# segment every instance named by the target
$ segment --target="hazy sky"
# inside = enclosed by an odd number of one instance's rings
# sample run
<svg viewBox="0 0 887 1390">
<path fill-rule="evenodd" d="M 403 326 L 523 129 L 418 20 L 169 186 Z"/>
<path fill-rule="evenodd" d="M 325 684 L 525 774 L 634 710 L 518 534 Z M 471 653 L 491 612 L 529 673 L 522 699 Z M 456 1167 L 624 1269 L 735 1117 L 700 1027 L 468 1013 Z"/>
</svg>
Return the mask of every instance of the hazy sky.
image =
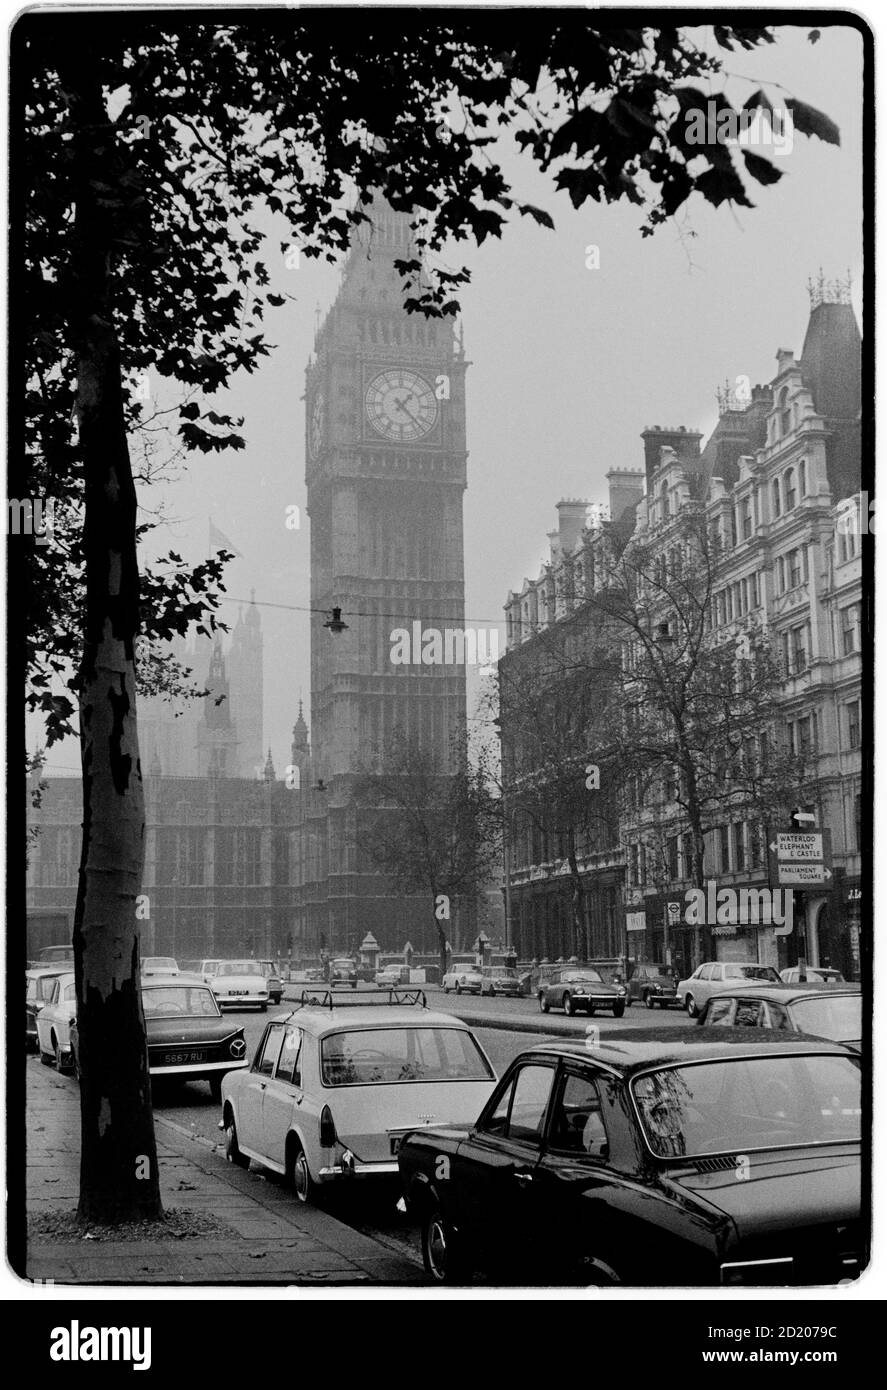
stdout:
<svg viewBox="0 0 887 1390">
<path fill-rule="evenodd" d="M 777 100 L 781 82 L 789 93 L 825 111 L 841 127 L 840 149 L 795 135 L 793 152 L 774 161 L 785 173 L 778 186 L 756 189 L 758 207 L 733 211 L 694 202 L 687 216 L 644 239 L 638 208 L 590 206 L 578 214 L 523 157 L 508 153 L 508 167 L 521 198 L 546 208 L 556 220 L 556 233 L 519 218 L 497 241 L 467 255 L 474 282 L 462 295 L 467 374 L 468 487 L 464 500 L 467 618 L 498 621 L 507 592 L 540 567 L 561 496 L 604 500 L 610 467 L 642 467 L 641 431 L 648 425 L 687 425 L 709 433 L 717 418 L 715 387 L 742 374 L 759 383 L 773 377 L 777 348 L 801 349 L 808 314 L 807 278 L 822 266 L 828 278 L 852 271 L 857 315 L 861 296 L 861 40 L 850 28 L 823 26 L 818 44 L 807 43 L 807 27 L 779 29 L 777 44 L 748 54 L 727 55 L 727 92 L 738 105 L 760 84 Z M 272 278 L 298 301 L 268 315 L 269 338 L 278 348 L 253 377 L 240 377 L 224 399 L 225 408 L 245 416 L 246 451 L 220 458 L 195 457 L 174 482 L 143 496 L 152 510 L 161 499 L 171 521 L 157 532 L 145 559 L 172 546 L 194 562 L 206 555 L 209 516 L 244 554 L 227 569 L 230 596 L 309 607 L 309 524 L 304 512 L 304 368 L 312 346 L 317 305 L 325 312 L 336 293 L 338 270 L 302 259 L 300 269 L 287 271 L 277 247 L 285 232 L 270 216 Z M 279 771 L 286 762 L 300 687 L 309 702 L 309 614 L 262 607 L 265 653 L 265 736 Z M 55 749 L 49 767 L 77 766 L 76 748 Z M 594 242 L 600 249 L 600 270 L 586 270 L 585 248 Z M 302 529 L 285 528 L 289 504 L 302 508 Z M 233 624 L 238 608 L 225 608 Z"/>
</svg>

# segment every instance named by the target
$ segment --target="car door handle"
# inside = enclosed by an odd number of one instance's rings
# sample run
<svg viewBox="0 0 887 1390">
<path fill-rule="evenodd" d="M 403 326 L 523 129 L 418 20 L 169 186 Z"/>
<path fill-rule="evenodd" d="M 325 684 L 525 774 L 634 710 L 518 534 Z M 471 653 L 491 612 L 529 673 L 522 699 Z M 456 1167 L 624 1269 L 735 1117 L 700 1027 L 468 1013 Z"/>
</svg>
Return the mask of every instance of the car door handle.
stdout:
<svg viewBox="0 0 887 1390">
<path fill-rule="evenodd" d="M 514 1171 L 514 1177 L 515 1181 L 523 1185 L 528 1184 L 533 1182 L 533 1174 L 528 1171 Z"/>
</svg>

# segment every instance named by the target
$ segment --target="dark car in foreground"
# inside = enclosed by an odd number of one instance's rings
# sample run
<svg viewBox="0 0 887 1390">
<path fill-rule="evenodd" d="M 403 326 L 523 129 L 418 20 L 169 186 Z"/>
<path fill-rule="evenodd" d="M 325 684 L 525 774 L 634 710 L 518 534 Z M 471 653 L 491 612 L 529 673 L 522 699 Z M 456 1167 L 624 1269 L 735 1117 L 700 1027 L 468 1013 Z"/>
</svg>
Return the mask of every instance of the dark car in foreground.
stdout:
<svg viewBox="0 0 887 1390">
<path fill-rule="evenodd" d="M 866 1263 L 867 1231 L 860 1210 L 860 1060 L 839 1046 L 768 1033 L 764 1042 L 742 1030 L 679 1029 L 665 1041 L 623 1043 L 590 1048 L 577 1041 L 538 1045 L 516 1057 L 472 1127 L 434 1126 L 405 1135 L 397 1154 L 408 1211 L 420 1220 L 425 1271 L 434 1283 L 466 1283 L 477 1269 L 527 1283 L 650 1286 L 788 1286 L 834 1284 L 856 1278 Z"/>
<path fill-rule="evenodd" d="M 546 1014 L 552 1008 L 562 1008 L 565 1014 L 571 1015 L 581 1010 L 592 1016 L 598 1009 L 611 1010 L 615 1018 L 621 1017 L 625 1010 L 627 993 L 625 985 L 605 982 L 598 971 L 588 967 L 581 969 L 571 967 L 557 972 L 539 984 L 537 996 L 541 1011 Z"/>
<path fill-rule="evenodd" d="M 629 1008 L 636 999 L 652 1010 L 657 1006 L 664 1008 L 671 1006 L 682 1007 L 677 991 L 678 978 L 673 968 L 664 963 L 650 962 L 637 962 L 630 974 L 627 984 L 627 994 L 626 1003 Z"/>
<path fill-rule="evenodd" d="M 699 1023 L 709 1026 L 754 1027 L 788 1031 L 844 1044 L 860 1050 L 862 1033 L 862 997 L 859 987 L 848 986 L 810 987 L 782 985 L 770 987 L 754 987 L 734 993 L 725 990 L 711 997 L 699 1016 Z"/>
<path fill-rule="evenodd" d="M 221 1013 L 212 990 L 200 976 L 179 975 L 142 978 L 142 998 L 146 1027 L 150 1076 L 153 1082 L 169 1083 L 208 1081 L 212 1099 L 221 1100 L 221 1080 L 227 1073 L 247 1068 L 248 1062 L 243 1027 L 233 1027 Z M 75 1021 L 71 1033 L 75 1068 L 77 1064 L 78 1039 Z"/>
</svg>

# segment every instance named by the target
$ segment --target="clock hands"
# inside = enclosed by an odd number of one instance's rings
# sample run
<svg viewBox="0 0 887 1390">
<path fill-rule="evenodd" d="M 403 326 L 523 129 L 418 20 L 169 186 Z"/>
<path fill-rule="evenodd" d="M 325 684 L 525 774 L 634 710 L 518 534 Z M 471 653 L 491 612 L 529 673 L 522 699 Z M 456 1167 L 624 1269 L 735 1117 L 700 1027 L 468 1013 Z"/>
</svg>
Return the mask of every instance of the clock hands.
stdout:
<svg viewBox="0 0 887 1390">
<path fill-rule="evenodd" d="M 395 402 L 399 409 L 403 411 L 413 423 L 421 428 L 422 422 L 417 416 L 407 409 L 405 402 L 410 397 L 406 397 L 402 400 L 398 400 L 395 396 Z"/>
</svg>

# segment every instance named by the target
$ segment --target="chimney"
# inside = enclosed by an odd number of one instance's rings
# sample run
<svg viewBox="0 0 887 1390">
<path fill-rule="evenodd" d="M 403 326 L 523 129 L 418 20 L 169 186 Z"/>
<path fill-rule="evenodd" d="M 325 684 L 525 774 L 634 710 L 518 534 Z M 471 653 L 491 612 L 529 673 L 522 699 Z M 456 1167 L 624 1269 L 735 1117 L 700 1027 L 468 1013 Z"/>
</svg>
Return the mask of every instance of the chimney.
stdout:
<svg viewBox="0 0 887 1390">
<path fill-rule="evenodd" d="M 610 469 L 606 475 L 609 491 L 609 514 L 612 521 L 617 522 L 627 508 L 635 508 L 644 496 L 645 486 L 645 474 L 643 470 L 627 469 Z"/>
<path fill-rule="evenodd" d="M 684 426 L 676 427 L 663 427 L 657 425 L 644 429 L 641 436 L 644 442 L 645 464 L 646 477 L 648 486 L 659 464 L 661 447 L 670 446 L 690 472 L 698 471 L 696 467 L 700 454 L 701 432 L 689 430 Z"/>
<path fill-rule="evenodd" d="M 558 535 L 560 543 L 561 554 L 565 556 L 570 555 L 582 532 L 589 503 L 585 500 L 577 499 L 563 499 L 557 503 L 558 521 Z"/>
</svg>

